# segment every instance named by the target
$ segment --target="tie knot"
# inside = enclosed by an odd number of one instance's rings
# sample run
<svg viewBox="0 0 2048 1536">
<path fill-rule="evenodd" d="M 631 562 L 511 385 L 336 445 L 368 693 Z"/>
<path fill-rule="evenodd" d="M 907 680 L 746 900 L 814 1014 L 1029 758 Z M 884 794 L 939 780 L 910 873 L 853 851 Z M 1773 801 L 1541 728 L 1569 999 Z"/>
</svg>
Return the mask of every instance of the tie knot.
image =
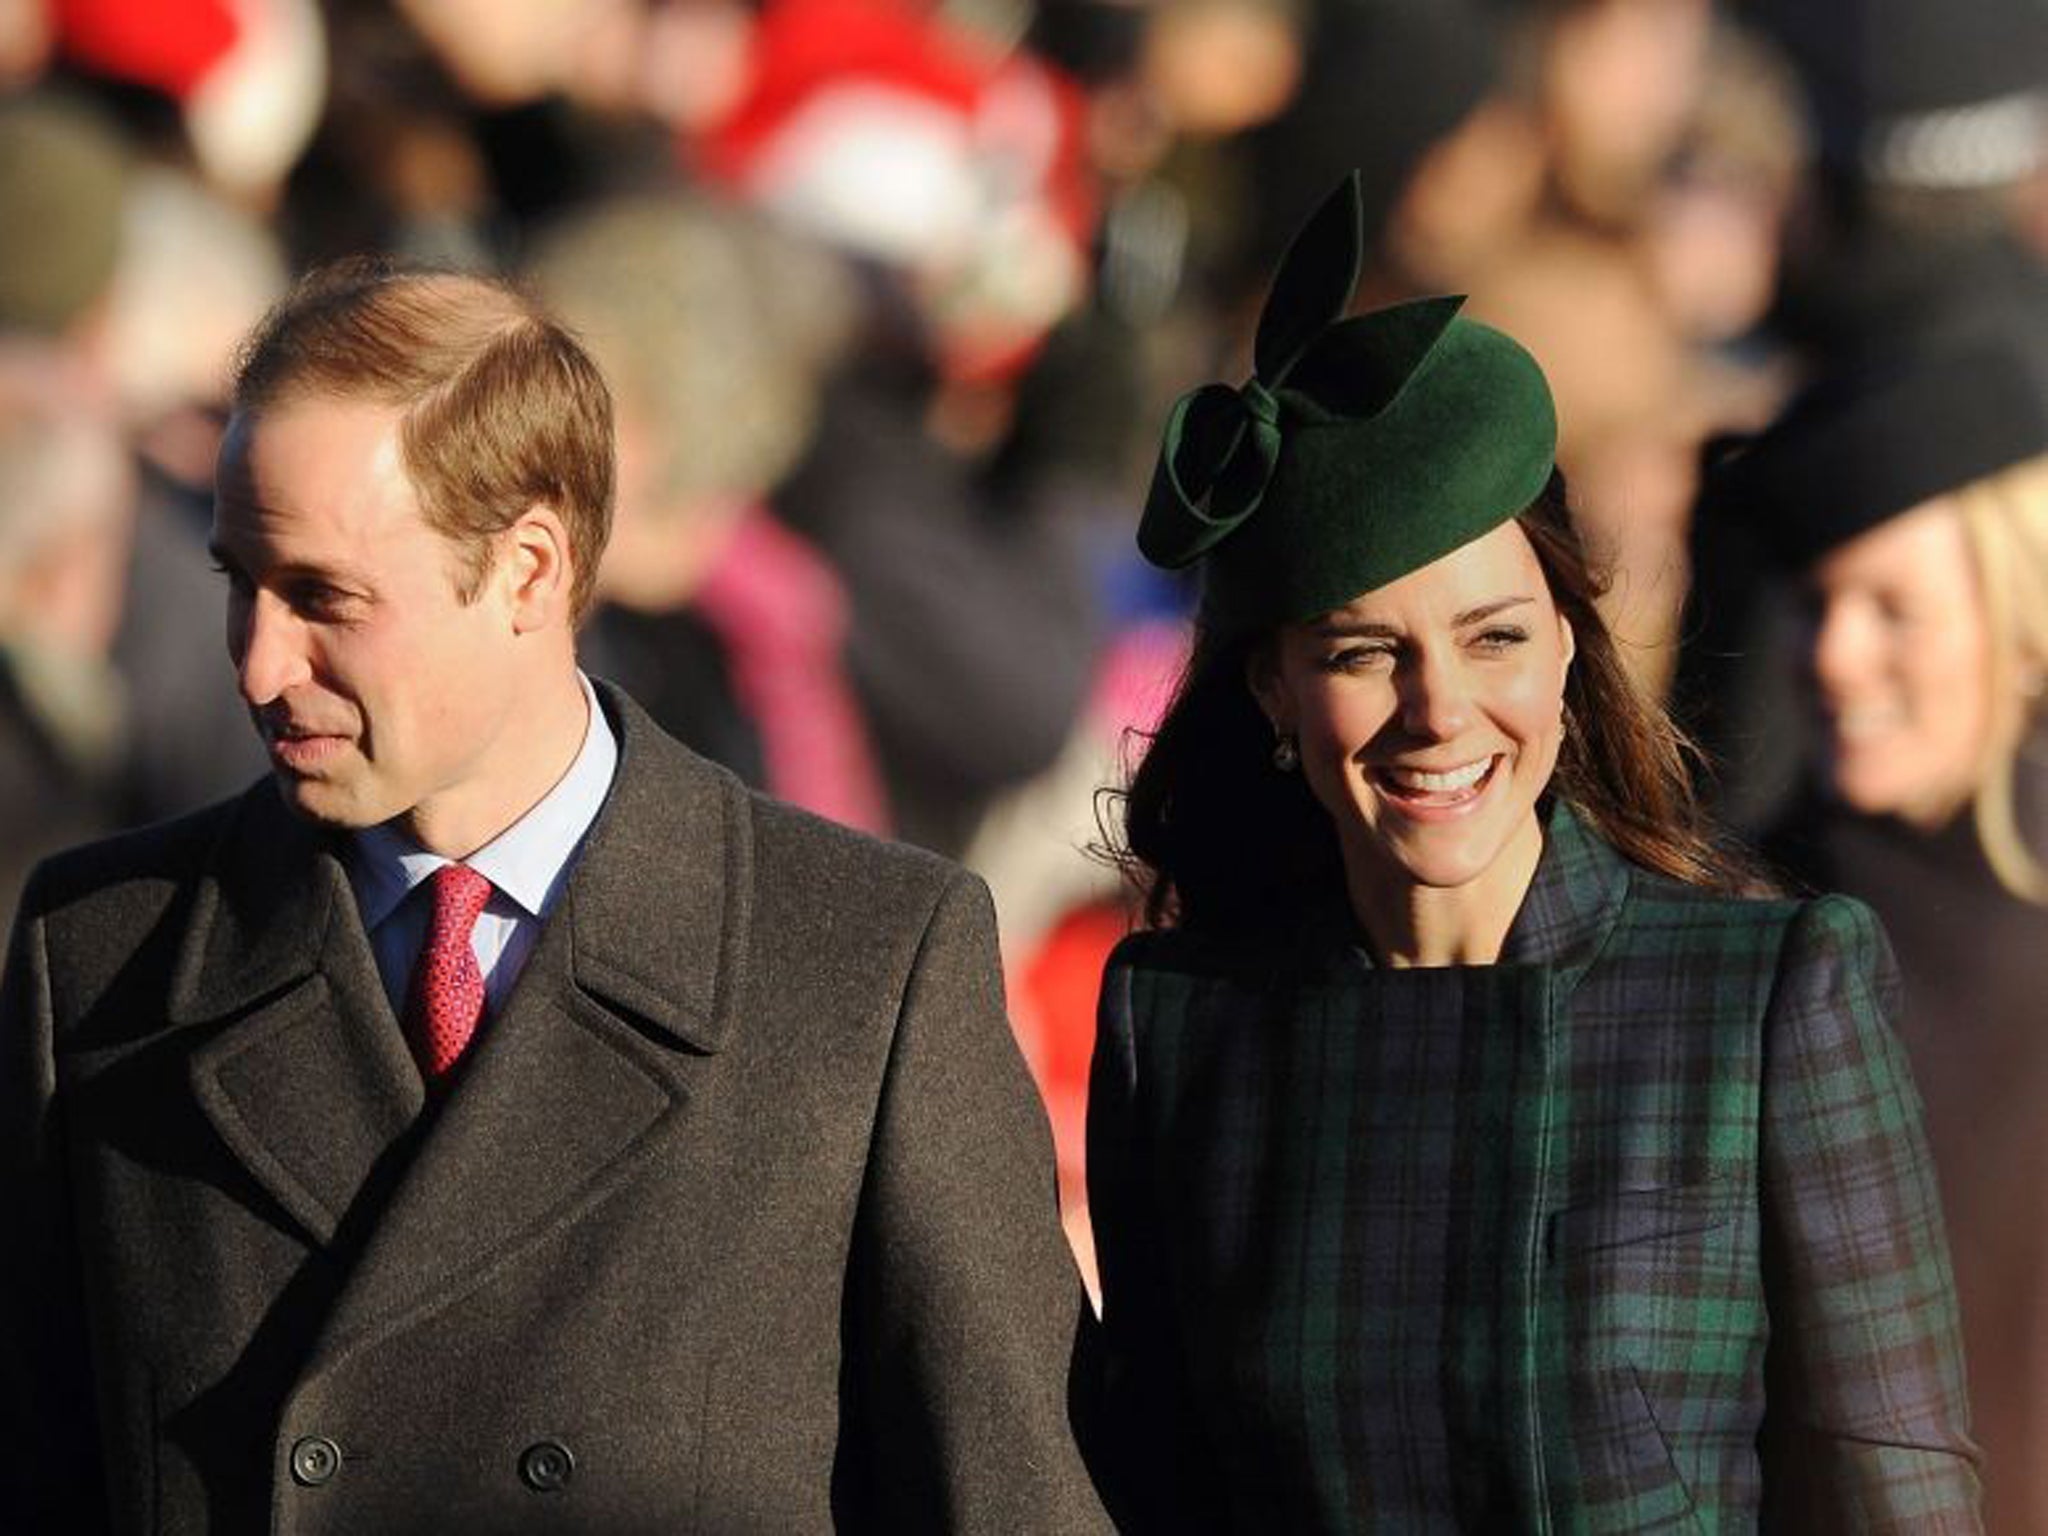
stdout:
<svg viewBox="0 0 2048 1536">
<path fill-rule="evenodd" d="M 490 880 L 465 864 L 451 863 L 441 867 L 431 876 L 432 924 L 437 929 L 453 929 L 466 937 L 494 890 Z"/>
</svg>

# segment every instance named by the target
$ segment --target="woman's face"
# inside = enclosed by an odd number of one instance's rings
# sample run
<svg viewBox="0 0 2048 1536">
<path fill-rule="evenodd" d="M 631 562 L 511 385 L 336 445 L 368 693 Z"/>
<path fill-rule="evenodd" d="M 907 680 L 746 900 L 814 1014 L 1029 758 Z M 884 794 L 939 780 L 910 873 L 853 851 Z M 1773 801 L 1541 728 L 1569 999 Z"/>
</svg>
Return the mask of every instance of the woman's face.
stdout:
<svg viewBox="0 0 2048 1536">
<path fill-rule="evenodd" d="M 1505 849 L 1540 836 L 1534 808 L 1557 762 L 1565 675 L 1574 650 L 1571 628 L 1556 608 L 1533 548 L 1520 526 L 1510 521 L 1453 553 L 1315 620 L 1285 626 L 1253 672 L 1253 690 L 1275 728 L 1297 736 L 1306 783 L 1336 824 L 1347 867 L 1356 876 L 1438 888 L 1465 887 L 1493 870 Z"/>
<path fill-rule="evenodd" d="M 1950 501 L 1939 498 L 1865 532 L 1820 559 L 1810 576 L 1814 623 L 1809 654 L 1812 685 L 1821 722 L 1825 767 L 1834 790 L 1854 810 L 1937 825 L 1973 791 L 1990 729 L 1990 640 L 1961 516 Z"/>
</svg>

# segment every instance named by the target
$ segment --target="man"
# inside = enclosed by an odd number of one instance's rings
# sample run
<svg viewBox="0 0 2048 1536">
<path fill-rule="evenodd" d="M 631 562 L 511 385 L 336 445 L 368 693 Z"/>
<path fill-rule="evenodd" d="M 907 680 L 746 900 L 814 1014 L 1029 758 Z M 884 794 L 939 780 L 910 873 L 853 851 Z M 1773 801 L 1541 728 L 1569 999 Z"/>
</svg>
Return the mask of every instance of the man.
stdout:
<svg viewBox="0 0 2048 1536">
<path fill-rule="evenodd" d="M 0 1040 L 0 1180 L 10 1253 L 0 1271 L 0 1530 L 237 1532 L 1091 1531 L 1104 1525 L 1067 1428 L 1066 1380 L 1080 1294 L 1051 1207 L 1050 1141 L 1002 1017 L 990 918 L 979 883 L 931 857 L 877 844 L 756 797 L 655 730 L 627 698 L 581 677 L 573 649 L 610 516 L 613 429 L 605 386 L 576 344 L 516 295 L 481 280 L 350 267 L 312 278 L 267 318 L 245 352 L 219 469 L 213 544 L 227 580 L 229 649 L 274 773 L 235 802 L 48 862 L 28 883 L 8 965 Z"/>
</svg>

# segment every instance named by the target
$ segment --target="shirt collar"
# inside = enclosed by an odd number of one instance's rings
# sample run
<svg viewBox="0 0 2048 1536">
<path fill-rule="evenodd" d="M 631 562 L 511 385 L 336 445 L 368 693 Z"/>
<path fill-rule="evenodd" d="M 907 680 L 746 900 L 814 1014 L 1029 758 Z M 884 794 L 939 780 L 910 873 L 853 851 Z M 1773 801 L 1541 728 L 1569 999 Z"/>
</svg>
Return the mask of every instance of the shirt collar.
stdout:
<svg viewBox="0 0 2048 1536">
<path fill-rule="evenodd" d="M 493 886 L 533 918 L 544 917 L 551 907 L 582 840 L 606 799 L 618 760 L 618 743 L 586 677 L 578 673 L 588 712 L 588 726 L 579 752 L 565 774 L 532 809 L 464 862 L 490 880 Z M 352 833 L 349 872 L 366 931 L 374 932 L 420 882 L 451 861 L 421 849 L 387 823 Z"/>
</svg>

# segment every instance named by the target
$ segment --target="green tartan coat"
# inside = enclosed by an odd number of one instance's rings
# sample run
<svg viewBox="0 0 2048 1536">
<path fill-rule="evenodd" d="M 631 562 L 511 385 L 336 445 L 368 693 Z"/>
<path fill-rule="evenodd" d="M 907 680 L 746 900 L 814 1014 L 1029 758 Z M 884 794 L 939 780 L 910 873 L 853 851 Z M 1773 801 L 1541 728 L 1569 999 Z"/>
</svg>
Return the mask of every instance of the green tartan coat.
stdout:
<svg viewBox="0 0 2048 1536">
<path fill-rule="evenodd" d="M 1889 1024 L 1898 988 L 1881 928 L 1858 902 L 1735 900 L 1686 888 L 1631 866 L 1561 807 L 1548 813 L 1545 854 L 1497 965 L 1426 970 L 1375 969 L 1345 914 L 1310 916 L 1286 940 L 1230 944 L 1171 930 L 1126 939 L 1107 971 L 1089 1111 L 1089 1184 L 1104 1290 L 1100 1460 L 1127 1530 L 1975 1531 L 1978 1496 L 1951 1279 L 1917 1098 Z"/>
</svg>

